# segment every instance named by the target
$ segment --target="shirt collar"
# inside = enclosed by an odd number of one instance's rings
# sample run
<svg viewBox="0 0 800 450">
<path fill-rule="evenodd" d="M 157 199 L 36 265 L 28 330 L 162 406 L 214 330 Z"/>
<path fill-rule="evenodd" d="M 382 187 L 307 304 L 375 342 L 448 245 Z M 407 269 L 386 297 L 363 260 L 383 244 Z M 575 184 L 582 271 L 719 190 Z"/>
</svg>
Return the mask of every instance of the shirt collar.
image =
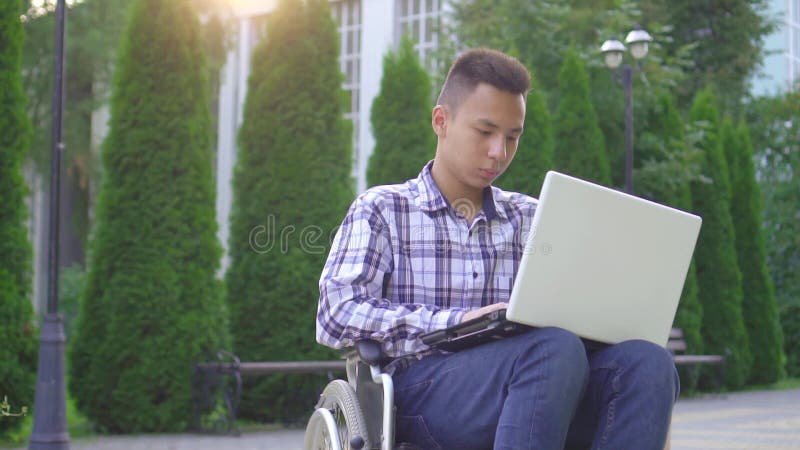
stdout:
<svg viewBox="0 0 800 450">
<path fill-rule="evenodd" d="M 420 198 L 420 210 L 431 212 L 450 207 L 450 204 L 441 192 L 432 177 L 431 170 L 433 163 L 433 159 L 424 166 L 417 179 Z M 499 207 L 497 202 L 496 195 L 499 189 L 491 186 L 484 188 L 483 195 L 483 209 L 487 222 L 497 217 L 504 219 L 508 218 L 503 207 Z"/>
</svg>

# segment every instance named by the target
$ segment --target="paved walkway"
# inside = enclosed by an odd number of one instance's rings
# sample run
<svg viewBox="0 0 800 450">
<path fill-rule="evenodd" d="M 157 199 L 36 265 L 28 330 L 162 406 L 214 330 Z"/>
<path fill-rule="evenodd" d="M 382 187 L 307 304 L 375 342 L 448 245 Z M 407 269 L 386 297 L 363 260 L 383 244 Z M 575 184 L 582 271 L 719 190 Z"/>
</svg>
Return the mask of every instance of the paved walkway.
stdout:
<svg viewBox="0 0 800 450">
<path fill-rule="evenodd" d="M 791 390 L 739 393 L 722 396 L 713 396 L 678 401 L 673 415 L 672 450 L 711 450 L 716 449 L 737 450 L 800 450 L 800 389 Z M 302 448 L 303 430 L 277 430 L 273 431 L 245 432 L 241 437 L 229 437 L 186 434 L 180 435 L 158 435 L 126 436 L 73 439 L 70 446 L 72 450 L 290 450 Z"/>
</svg>

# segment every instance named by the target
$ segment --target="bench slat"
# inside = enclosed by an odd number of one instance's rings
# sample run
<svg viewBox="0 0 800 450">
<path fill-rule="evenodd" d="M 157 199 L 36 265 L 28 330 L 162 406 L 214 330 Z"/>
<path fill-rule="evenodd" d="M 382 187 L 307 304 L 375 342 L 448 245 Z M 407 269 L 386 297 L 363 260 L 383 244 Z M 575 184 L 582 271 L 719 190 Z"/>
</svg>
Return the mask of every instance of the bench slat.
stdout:
<svg viewBox="0 0 800 450">
<path fill-rule="evenodd" d="M 341 360 L 339 361 L 311 361 L 289 362 L 247 362 L 238 364 L 238 372 L 243 375 L 259 375 L 289 373 L 316 373 L 339 372 L 345 371 L 345 361 Z M 196 366 L 201 370 L 208 371 L 231 372 L 236 370 L 236 365 L 232 363 L 219 364 L 217 363 L 203 363 Z"/>
<path fill-rule="evenodd" d="M 715 355 L 675 355 L 673 357 L 675 364 L 681 365 L 682 364 L 720 364 L 724 363 L 725 359 L 724 357 Z"/>
</svg>

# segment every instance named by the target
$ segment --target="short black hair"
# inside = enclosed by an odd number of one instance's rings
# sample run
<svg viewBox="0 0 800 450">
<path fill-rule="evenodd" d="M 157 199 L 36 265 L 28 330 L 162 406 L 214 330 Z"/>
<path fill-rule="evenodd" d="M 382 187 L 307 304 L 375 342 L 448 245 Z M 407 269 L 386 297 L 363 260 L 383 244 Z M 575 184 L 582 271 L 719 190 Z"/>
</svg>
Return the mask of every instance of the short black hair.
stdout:
<svg viewBox="0 0 800 450">
<path fill-rule="evenodd" d="M 454 113 L 463 100 L 481 83 L 486 83 L 500 90 L 522 95 L 526 98 L 531 85 L 531 75 L 524 65 L 515 58 L 501 52 L 486 48 L 479 48 L 469 50 L 461 54 L 452 65 L 448 73 L 436 104 L 447 106 Z"/>
</svg>

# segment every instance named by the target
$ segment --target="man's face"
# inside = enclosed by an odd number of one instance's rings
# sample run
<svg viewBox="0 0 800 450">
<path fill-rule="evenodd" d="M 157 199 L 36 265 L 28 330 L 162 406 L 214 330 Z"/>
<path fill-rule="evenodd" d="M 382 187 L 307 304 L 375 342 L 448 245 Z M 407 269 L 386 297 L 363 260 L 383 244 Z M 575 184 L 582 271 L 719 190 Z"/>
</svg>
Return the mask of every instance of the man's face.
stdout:
<svg viewBox="0 0 800 450">
<path fill-rule="evenodd" d="M 455 114 L 442 105 L 437 105 L 433 112 L 433 126 L 439 139 L 437 155 L 437 162 L 442 163 L 450 178 L 465 190 L 481 190 L 488 186 L 507 169 L 515 154 L 523 127 L 525 115 L 525 101 L 523 95 L 500 90 L 488 84 L 482 83 L 457 107 Z"/>
</svg>

